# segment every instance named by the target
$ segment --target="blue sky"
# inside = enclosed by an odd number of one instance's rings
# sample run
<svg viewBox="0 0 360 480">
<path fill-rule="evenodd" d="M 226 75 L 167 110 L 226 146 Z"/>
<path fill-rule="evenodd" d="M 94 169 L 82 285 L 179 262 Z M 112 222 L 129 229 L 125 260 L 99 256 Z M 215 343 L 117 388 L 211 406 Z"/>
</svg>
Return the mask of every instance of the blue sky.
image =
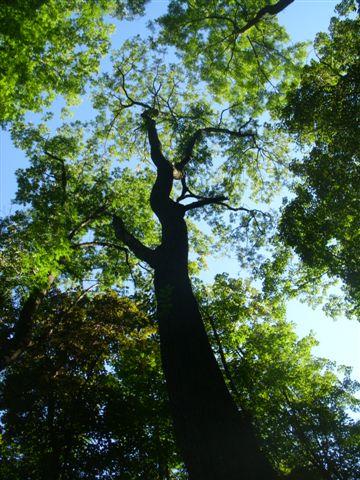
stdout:
<svg viewBox="0 0 360 480">
<path fill-rule="evenodd" d="M 320 308 L 315 310 L 297 301 L 291 301 L 288 306 L 288 319 L 295 322 L 298 334 L 303 337 L 312 329 L 320 342 L 314 353 L 323 356 L 342 364 L 354 366 L 354 376 L 360 380 L 360 323 L 342 318 L 336 321 L 326 318 Z M 330 18 L 337 2 L 320 0 L 294 0 L 296 1 L 280 14 L 279 18 L 282 24 L 286 26 L 294 41 L 312 40 L 317 32 L 327 30 Z M 7 133 L 2 131 L 0 145 L 0 216 L 9 214 L 15 207 L 11 205 L 16 189 L 15 170 L 26 166 L 27 162 L 22 152 L 14 148 Z M 118 47 L 125 38 L 144 31 L 148 20 L 157 17 L 166 10 L 167 1 L 155 0 L 148 5 L 146 17 L 132 22 L 121 22 L 113 38 L 113 47 Z M 231 274 L 236 274 L 239 268 L 236 262 L 230 258 L 211 262 L 210 277 L 217 272 L 227 271 Z M 86 115 L 86 109 L 84 109 L 81 116 Z"/>
</svg>

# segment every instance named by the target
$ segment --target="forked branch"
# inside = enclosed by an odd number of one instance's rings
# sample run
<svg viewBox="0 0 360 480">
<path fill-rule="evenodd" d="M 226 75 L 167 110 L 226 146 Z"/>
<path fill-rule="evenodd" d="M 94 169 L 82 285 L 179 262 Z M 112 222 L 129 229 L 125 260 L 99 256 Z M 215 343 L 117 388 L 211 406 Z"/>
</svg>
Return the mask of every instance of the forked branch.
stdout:
<svg viewBox="0 0 360 480">
<path fill-rule="evenodd" d="M 136 105 L 146 109 L 151 109 L 151 106 L 143 102 L 135 100 L 131 97 L 126 88 L 125 83 L 125 73 L 120 69 L 122 68 L 118 68 L 118 70 L 117 70 L 120 75 L 121 79 L 121 87 L 124 94 L 126 98 L 129 102 L 128 104 L 124 104 L 121 102 L 120 104 L 122 108 L 128 108 L 133 106 Z"/>
<path fill-rule="evenodd" d="M 156 125 L 156 121 L 152 118 L 151 114 L 158 114 L 157 110 L 150 109 L 146 109 L 141 115 L 144 120 L 145 125 L 148 135 L 149 145 L 150 143 L 151 157 L 153 162 L 156 167 L 159 168 L 166 165 L 167 166 L 171 164 L 165 157 L 162 151 L 162 146 L 157 132 Z"/>
<path fill-rule="evenodd" d="M 245 207 L 234 207 L 224 202 L 228 199 L 224 196 L 217 196 L 215 197 L 200 197 L 201 199 L 197 201 L 190 204 L 184 206 L 184 212 L 188 211 L 205 206 L 213 204 L 218 205 L 224 207 L 228 210 L 238 212 L 245 212 L 249 214 L 250 221 L 253 220 L 260 231 L 263 232 L 263 230 L 259 224 L 257 218 L 257 214 L 261 214 L 263 217 L 267 217 L 271 219 L 271 215 L 269 213 L 256 209 L 249 209 Z M 189 198 L 189 196 L 186 196 L 182 198 Z"/>
</svg>

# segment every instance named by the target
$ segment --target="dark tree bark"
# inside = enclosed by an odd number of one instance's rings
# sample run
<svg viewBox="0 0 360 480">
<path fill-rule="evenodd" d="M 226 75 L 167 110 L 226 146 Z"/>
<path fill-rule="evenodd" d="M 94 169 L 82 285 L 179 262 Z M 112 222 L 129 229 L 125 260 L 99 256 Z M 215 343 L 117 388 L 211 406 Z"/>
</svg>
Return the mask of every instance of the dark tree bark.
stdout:
<svg viewBox="0 0 360 480">
<path fill-rule="evenodd" d="M 189 208 L 174 201 L 170 197 L 173 181 L 173 166 L 163 155 L 157 134 L 155 122 L 146 111 L 143 116 L 148 133 L 152 159 L 157 169 L 157 177 L 150 196 L 151 207 L 162 225 L 162 244 L 154 250 L 148 249 L 128 233 L 120 219 L 115 218 L 114 225 L 117 236 L 140 258 L 147 261 L 155 270 L 155 288 L 159 326 L 162 362 L 166 380 L 174 423 L 176 437 L 191 480 L 271 480 L 278 478 L 260 449 L 259 442 L 248 417 L 238 410 L 228 390 L 208 340 L 197 302 L 193 293 L 188 273 L 188 234 L 184 215 Z"/>
<path fill-rule="evenodd" d="M 14 328 L 13 336 L 5 345 L 0 353 L 0 371 L 4 370 L 9 365 L 20 357 L 29 345 L 31 341 L 31 337 L 33 326 L 35 316 L 43 299 L 54 281 L 54 277 L 50 274 L 48 277 L 48 285 L 45 289 L 34 288 L 20 310 L 18 319 Z"/>
</svg>

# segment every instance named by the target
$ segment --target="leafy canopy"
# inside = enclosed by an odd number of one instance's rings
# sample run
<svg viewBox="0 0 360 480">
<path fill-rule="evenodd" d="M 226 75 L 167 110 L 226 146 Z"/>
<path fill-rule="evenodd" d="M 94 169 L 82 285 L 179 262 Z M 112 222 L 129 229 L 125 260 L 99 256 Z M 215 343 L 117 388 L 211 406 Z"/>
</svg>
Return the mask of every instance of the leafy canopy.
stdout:
<svg viewBox="0 0 360 480">
<path fill-rule="evenodd" d="M 360 157 L 359 104 L 359 76 L 360 24 L 359 17 L 355 15 L 356 6 L 354 1 L 340 3 L 338 10 L 339 16 L 332 18 L 329 33 L 319 33 L 315 42 L 316 57 L 303 70 L 299 87 L 292 90 L 288 95 L 288 103 L 282 114 L 284 125 L 293 136 L 299 145 L 308 149 L 305 158 L 294 160 L 291 168 L 295 175 L 294 189 L 295 197 L 285 208 L 281 222 L 281 234 L 286 243 L 292 246 L 304 262 L 316 271 L 340 278 L 345 284 L 349 295 L 355 303 L 355 309 L 360 303 L 360 290 L 359 251 L 360 232 L 359 219 L 360 203 L 359 188 L 360 178 L 359 161 Z"/>
<path fill-rule="evenodd" d="M 104 18 L 108 13 L 120 18 L 136 13 L 141 13 L 145 1 L 99 0 L 13 0 L 2 2 L 0 13 L 0 40 L 1 44 L 0 61 L 2 68 L 0 74 L 0 123 L 15 120 L 28 110 L 37 111 L 50 104 L 56 95 L 63 95 L 71 102 L 85 91 L 85 85 L 90 76 L 98 70 L 100 58 L 107 52 L 110 44 L 109 37 L 114 27 Z"/>
<path fill-rule="evenodd" d="M 237 110 L 245 115 L 256 116 L 278 103 L 296 75 L 305 52 L 303 44 L 291 45 L 286 29 L 279 24 L 275 12 L 280 11 L 288 5 L 291 1 L 268 2 L 264 7 L 264 2 L 257 0 L 239 2 L 235 0 L 225 1 L 212 0 L 206 1 L 172 0 L 169 4 L 168 13 L 157 20 L 161 27 L 161 36 L 166 44 L 174 45 L 180 53 L 180 57 L 186 66 L 210 87 L 220 101 L 228 101 L 236 104 Z"/>
<path fill-rule="evenodd" d="M 31 322 L 30 340 L 15 363 L 8 365 L 1 382 L 2 475 L 12 480 L 23 478 L 31 468 L 34 480 L 44 474 L 49 463 L 62 466 L 64 474 L 79 478 L 185 478 L 171 435 L 158 351 L 158 340 L 153 323 L 154 301 L 150 288 L 151 274 L 116 240 L 111 225 L 112 214 L 120 213 L 130 232 L 152 248 L 159 244 L 160 226 L 153 220 L 148 198 L 154 179 L 141 112 L 149 108 L 156 121 L 164 151 L 175 167 L 197 137 L 185 170 L 188 192 L 193 198 L 227 197 L 223 202 L 189 212 L 192 275 L 199 273 L 212 244 L 238 252 L 243 266 L 259 266 L 276 227 L 276 215 L 270 211 L 270 202 L 288 174 L 289 145 L 281 130 L 268 120 L 282 109 L 285 92 L 292 88 L 283 123 L 304 142 L 315 142 L 308 161 L 293 166 L 302 177 L 295 201 L 285 210 L 282 223 L 284 237 L 297 220 L 304 234 L 299 249 L 302 260 L 347 280 L 352 279 L 339 268 L 346 262 L 351 266 L 355 189 L 343 192 L 337 179 L 354 175 L 357 160 L 348 165 L 355 143 L 342 133 L 355 130 L 353 119 L 344 115 L 351 108 L 357 69 L 347 66 L 357 63 L 353 17 L 334 21 L 330 36 L 319 36 L 319 60 L 305 68 L 297 90 L 298 62 L 302 58 L 302 46 L 289 46 L 285 31 L 270 14 L 249 26 L 262 7 L 259 2 L 170 2 L 170 14 L 161 19 L 162 40 L 178 47 L 185 65 L 176 63 L 169 52 L 136 38 L 113 53 L 114 71 L 98 77 L 92 85 L 96 118 L 92 123 L 67 122 L 54 131 L 45 125 L 28 125 L 19 121 L 13 127 L 15 143 L 26 152 L 30 166 L 17 172 L 19 185 L 16 200 L 22 208 L 1 221 L 0 260 L 2 285 L 0 342 L 5 346 L 14 338 L 23 306 L 39 287 L 46 292 Z M 278 471 L 293 476 L 289 479 L 340 477 L 355 480 L 358 467 L 359 425 L 348 417 L 349 409 L 359 408 L 354 395 L 357 387 L 345 369 L 340 381 L 328 361 L 311 357 L 312 337 L 299 340 L 284 319 L 284 292 L 271 295 L 288 261 L 288 249 L 271 266 L 272 272 L 262 294 L 248 282 L 222 275 L 208 288 L 198 283 L 198 295 L 206 319 L 209 336 L 238 406 L 254 421 L 265 449 Z M 36 110 L 47 103 L 53 93 L 80 94 L 84 79 L 95 70 L 100 54 L 106 52 L 108 27 L 102 22 L 105 5 L 99 2 L 37 2 L 39 57 L 28 67 L 35 76 L 25 76 L 17 91 L 9 91 L 5 120 L 16 117 L 27 108 Z M 292 207 L 315 210 L 324 202 L 316 220 L 324 222 L 326 207 L 341 205 L 331 211 L 331 226 L 338 242 L 345 245 L 342 263 L 330 267 L 324 245 L 307 236 L 305 218 L 291 213 Z M 53 19 L 68 35 L 68 51 L 58 49 L 60 40 L 54 36 L 48 44 L 46 25 Z M 64 72 L 55 82 L 39 71 L 39 58 Z M 3 10 L 20 16 L 18 23 L 35 29 L 30 10 Z M 18 72 L 24 70 L 31 55 L 19 48 Z M 177 182 L 172 197 L 187 202 L 182 180 Z M 317 248 L 311 263 L 300 248 Z M 133 298 L 124 300 L 129 281 L 134 281 Z M 344 44 L 355 45 L 351 55 L 345 57 Z M 338 116 L 329 116 L 341 98 Z M 213 230 L 206 234 L 202 230 L 205 220 Z M 294 289 L 295 277 L 287 280 L 289 289 Z M 327 65 L 334 48 L 338 56 Z M 215 43 L 224 47 L 216 52 Z"/>
</svg>

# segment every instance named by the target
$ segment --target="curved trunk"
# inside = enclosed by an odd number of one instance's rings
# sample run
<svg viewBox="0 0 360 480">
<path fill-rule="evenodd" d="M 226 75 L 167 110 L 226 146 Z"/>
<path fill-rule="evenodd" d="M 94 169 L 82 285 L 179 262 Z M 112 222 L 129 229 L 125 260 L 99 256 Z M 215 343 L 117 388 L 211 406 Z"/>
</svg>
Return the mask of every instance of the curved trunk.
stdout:
<svg viewBox="0 0 360 480">
<path fill-rule="evenodd" d="M 151 206 L 162 226 L 162 243 L 155 251 L 146 247 L 127 231 L 121 219 L 114 217 L 114 226 L 117 237 L 129 247 L 137 257 L 149 263 L 155 269 L 155 290 L 157 302 L 162 361 L 167 384 L 177 441 L 191 480 L 275 480 L 276 475 L 261 450 L 250 420 L 239 412 L 228 390 L 208 340 L 188 274 L 188 234 L 184 216 L 188 207 L 171 200 L 170 195 L 172 189 L 174 168 L 162 153 L 161 145 L 156 128 L 156 122 L 151 117 L 151 111 L 147 110 L 142 114 L 148 134 L 152 160 L 157 170 L 157 177 L 152 190 L 150 200 Z M 210 203 L 198 201 L 192 208 Z"/>
<path fill-rule="evenodd" d="M 157 300 L 162 361 L 173 415 L 176 436 L 191 479 L 222 480 L 270 480 L 276 477 L 267 460 L 261 452 L 254 431 L 248 419 L 239 412 L 228 390 L 208 340 L 196 299 L 193 293 L 187 267 L 187 255 L 188 245 L 186 225 L 183 214 L 177 204 L 172 204 L 172 214 L 162 216 L 163 240 L 157 251 L 157 265 L 155 269 L 155 291 Z"/>
</svg>

